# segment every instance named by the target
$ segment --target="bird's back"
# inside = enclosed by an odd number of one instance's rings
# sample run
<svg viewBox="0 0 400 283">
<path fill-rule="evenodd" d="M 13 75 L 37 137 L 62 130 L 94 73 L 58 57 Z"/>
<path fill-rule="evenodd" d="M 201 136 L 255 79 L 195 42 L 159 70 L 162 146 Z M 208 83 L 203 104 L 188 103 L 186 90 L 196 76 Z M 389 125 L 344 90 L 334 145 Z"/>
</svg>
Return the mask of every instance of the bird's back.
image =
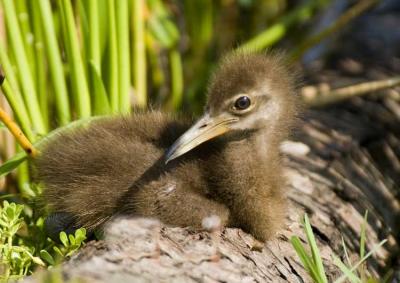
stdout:
<svg viewBox="0 0 400 283">
<path fill-rule="evenodd" d="M 117 200 L 124 196 L 131 186 L 141 178 L 147 170 L 156 164 L 160 164 L 166 148 L 188 128 L 190 124 L 178 120 L 167 114 L 154 111 L 152 112 L 140 113 L 125 117 L 117 117 L 101 118 L 92 122 L 88 127 L 65 131 L 52 138 L 40 149 L 41 153 L 34 162 L 37 180 L 45 186 L 44 198 L 52 211 L 60 211 L 79 216 L 79 224 L 83 224 L 88 228 L 95 227 L 107 221 L 114 213 L 118 204 Z"/>
</svg>

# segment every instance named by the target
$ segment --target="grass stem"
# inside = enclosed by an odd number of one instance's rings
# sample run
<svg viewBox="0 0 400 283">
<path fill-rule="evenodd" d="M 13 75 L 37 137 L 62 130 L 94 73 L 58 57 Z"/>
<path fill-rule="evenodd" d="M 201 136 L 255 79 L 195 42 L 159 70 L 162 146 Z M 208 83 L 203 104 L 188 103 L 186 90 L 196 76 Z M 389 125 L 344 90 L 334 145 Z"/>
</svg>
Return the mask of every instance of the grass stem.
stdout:
<svg viewBox="0 0 400 283">
<path fill-rule="evenodd" d="M 49 0 L 37 0 L 39 4 L 40 17 L 44 35 L 44 40 L 46 47 L 46 51 L 48 59 L 51 77 L 53 82 L 54 87 L 57 116 L 61 125 L 65 125 L 71 120 L 69 103 L 66 84 L 64 74 L 63 65 L 57 41 L 54 22 L 52 16 L 51 8 Z"/>
<path fill-rule="evenodd" d="M 68 62 L 71 67 L 70 73 L 72 85 L 73 95 L 75 98 L 76 107 L 78 115 L 78 118 L 87 118 L 91 116 L 91 109 L 90 98 L 87 80 L 79 47 L 77 30 L 76 30 L 71 2 L 68 0 L 60 0 L 58 1 L 61 12 L 66 34 L 66 41 L 65 43 L 67 52 Z"/>
<path fill-rule="evenodd" d="M 18 71 L 19 81 L 20 82 L 25 103 L 29 105 L 27 109 L 33 125 L 38 134 L 45 134 L 47 130 L 41 115 L 35 87 L 32 74 L 30 70 L 29 63 L 23 42 L 20 28 L 17 19 L 16 12 L 13 0 L 3 0 L 3 6 L 7 29 L 10 35 L 10 43 L 15 53 L 15 58 Z"/>
<path fill-rule="evenodd" d="M 129 30 L 129 4 L 127 0 L 120 0 L 116 2 L 117 28 L 118 54 L 119 64 L 118 63 L 119 71 L 118 70 L 119 78 L 119 106 L 120 112 L 125 113 L 129 113 L 131 108 L 130 97 L 130 63 Z"/>
<path fill-rule="evenodd" d="M 89 30 L 90 30 L 89 35 L 89 42 L 88 40 L 89 48 L 89 56 L 88 60 L 92 62 L 93 65 L 96 69 L 99 74 L 101 74 L 101 67 L 100 32 L 99 21 L 98 0 L 88 0 L 88 8 Z"/>
<path fill-rule="evenodd" d="M 146 82 L 146 61 L 145 38 L 145 31 L 144 33 L 145 25 L 144 19 L 145 3 L 143 0 L 135 0 L 132 5 L 133 13 L 132 19 L 133 41 L 133 60 L 132 64 L 133 68 L 133 82 L 135 91 L 136 99 L 136 103 L 139 107 L 143 108 L 147 105 Z"/>
<path fill-rule="evenodd" d="M 180 106 L 182 102 L 183 86 L 183 75 L 182 64 L 180 54 L 176 47 L 175 49 L 170 50 L 169 55 L 170 66 L 171 80 L 171 91 L 170 98 L 167 104 L 167 108 L 171 110 L 176 110 Z"/>
<path fill-rule="evenodd" d="M 118 56 L 117 35 L 116 24 L 115 1 L 113 0 L 107 0 L 108 9 L 109 31 L 108 37 L 109 35 L 109 41 L 108 39 L 109 45 L 108 54 L 109 58 L 108 67 L 108 73 L 109 79 L 108 92 L 110 97 L 110 101 L 111 111 L 114 113 L 118 113 L 119 107 L 119 79 Z"/>
</svg>

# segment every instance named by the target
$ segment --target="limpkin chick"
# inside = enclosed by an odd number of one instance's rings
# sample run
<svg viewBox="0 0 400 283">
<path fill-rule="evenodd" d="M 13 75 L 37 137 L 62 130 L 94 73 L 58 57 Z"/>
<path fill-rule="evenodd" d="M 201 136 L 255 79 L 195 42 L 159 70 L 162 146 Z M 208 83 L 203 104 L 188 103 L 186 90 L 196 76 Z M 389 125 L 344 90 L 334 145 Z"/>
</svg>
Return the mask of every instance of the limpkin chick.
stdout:
<svg viewBox="0 0 400 283">
<path fill-rule="evenodd" d="M 49 140 L 41 150 L 41 154 L 35 161 L 37 180 L 45 185 L 44 198 L 52 212 L 70 216 L 69 226 L 77 227 L 82 226 L 90 230 L 98 228 L 114 217 L 119 215 L 154 217 L 169 225 L 201 227 L 203 219 L 212 215 L 218 216 L 224 226 L 239 227 L 263 241 L 269 239 L 283 223 L 286 209 L 278 145 L 286 137 L 296 113 L 297 100 L 294 89 L 294 75 L 286 68 L 280 55 L 256 54 L 247 54 L 236 52 L 225 57 L 216 71 L 209 86 L 207 103 L 203 116 L 190 127 L 190 121 L 185 121 L 164 113 L 155 111 L 134 114 L 127 117 L 111 117 L 98 119 L 85 128 L 66 131 Z"/>
</svg>

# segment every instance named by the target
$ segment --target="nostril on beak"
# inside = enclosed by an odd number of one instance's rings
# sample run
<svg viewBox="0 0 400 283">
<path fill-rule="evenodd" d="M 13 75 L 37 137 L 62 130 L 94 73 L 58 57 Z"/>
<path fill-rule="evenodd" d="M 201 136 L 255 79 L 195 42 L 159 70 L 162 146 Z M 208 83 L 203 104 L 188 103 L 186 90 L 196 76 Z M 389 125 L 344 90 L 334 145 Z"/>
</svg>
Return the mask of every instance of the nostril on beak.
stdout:
<svg viewBox="0 0 400 283">
<path fill-rule="evenodd" d="M 204 124 L 199 127 L 200 129 L 204 128 L 209 124 L 206 124 L 208 123 Z"/>
</svg>

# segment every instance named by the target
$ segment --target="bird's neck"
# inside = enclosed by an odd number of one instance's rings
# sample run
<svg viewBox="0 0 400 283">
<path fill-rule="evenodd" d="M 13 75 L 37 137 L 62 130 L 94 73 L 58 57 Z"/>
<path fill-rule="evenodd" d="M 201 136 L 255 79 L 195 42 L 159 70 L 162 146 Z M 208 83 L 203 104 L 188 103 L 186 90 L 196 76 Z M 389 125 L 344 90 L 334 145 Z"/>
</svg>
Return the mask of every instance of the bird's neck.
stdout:
<svg viewBox="0 0 400 283">
<path fill-rule="evenodd" d="M 220 202 L 228 206 L 230 210 L 231 224 L 251 232 L 260 238 L 263 238 L 266 230 L 274 229 L 275 222 L 268 221 L 270 213 L 276 214 L 279 219 L 282 219 L 284 214 L 284 199 L 282 187 L 283 183 L 278 146 L 279 142 L 275 134 L 265 131 L 257 131 L 245 139 L 236 141 L 235 140 L 227 141 L 221 155 L 215 156 L 216 160 L 210 160 L 208 176 L 210 176 L 210 188 Z"/>
<path fill-rule="evenodd" d="M 210 160 L 209 167 L 218 169 L 214 172 L 220 176 L 216 176 L 215 180 L 221 184 L 217 186 L 223 195 L 228 194 L 246 194 L 249 188 L 253 190 L 263 190 L 263 188 L 273 186 L 280 180 L 280 162 L 279 145 L 280 141 L 273 132 L 269 131 L 260 130 L 251 134 L 245 139 L 227 139 L 221 154 L 217 157 L 217 160 Z"/>
<path fill-rule="evenodd" d="M 255 169 L 252 171 L 247 171 L 249 175 L 259 174 L 258 178 L 260 178 L 267 173 L 261 171 L 269 171 L 268 168 L 272 162 L 279 158 L 279 153 L 278 148 L 279 142 L 271 132 L 264 130 L 260 130 L 254 133 L 251 133 L 247 139 L 236 141 L 228 141 L 226 147 L 224 154 L 225 156 L 225 162 L 230 163 L 232 168 L 236 170 L 245 169 L 243 168 Z"/>
</svg>

